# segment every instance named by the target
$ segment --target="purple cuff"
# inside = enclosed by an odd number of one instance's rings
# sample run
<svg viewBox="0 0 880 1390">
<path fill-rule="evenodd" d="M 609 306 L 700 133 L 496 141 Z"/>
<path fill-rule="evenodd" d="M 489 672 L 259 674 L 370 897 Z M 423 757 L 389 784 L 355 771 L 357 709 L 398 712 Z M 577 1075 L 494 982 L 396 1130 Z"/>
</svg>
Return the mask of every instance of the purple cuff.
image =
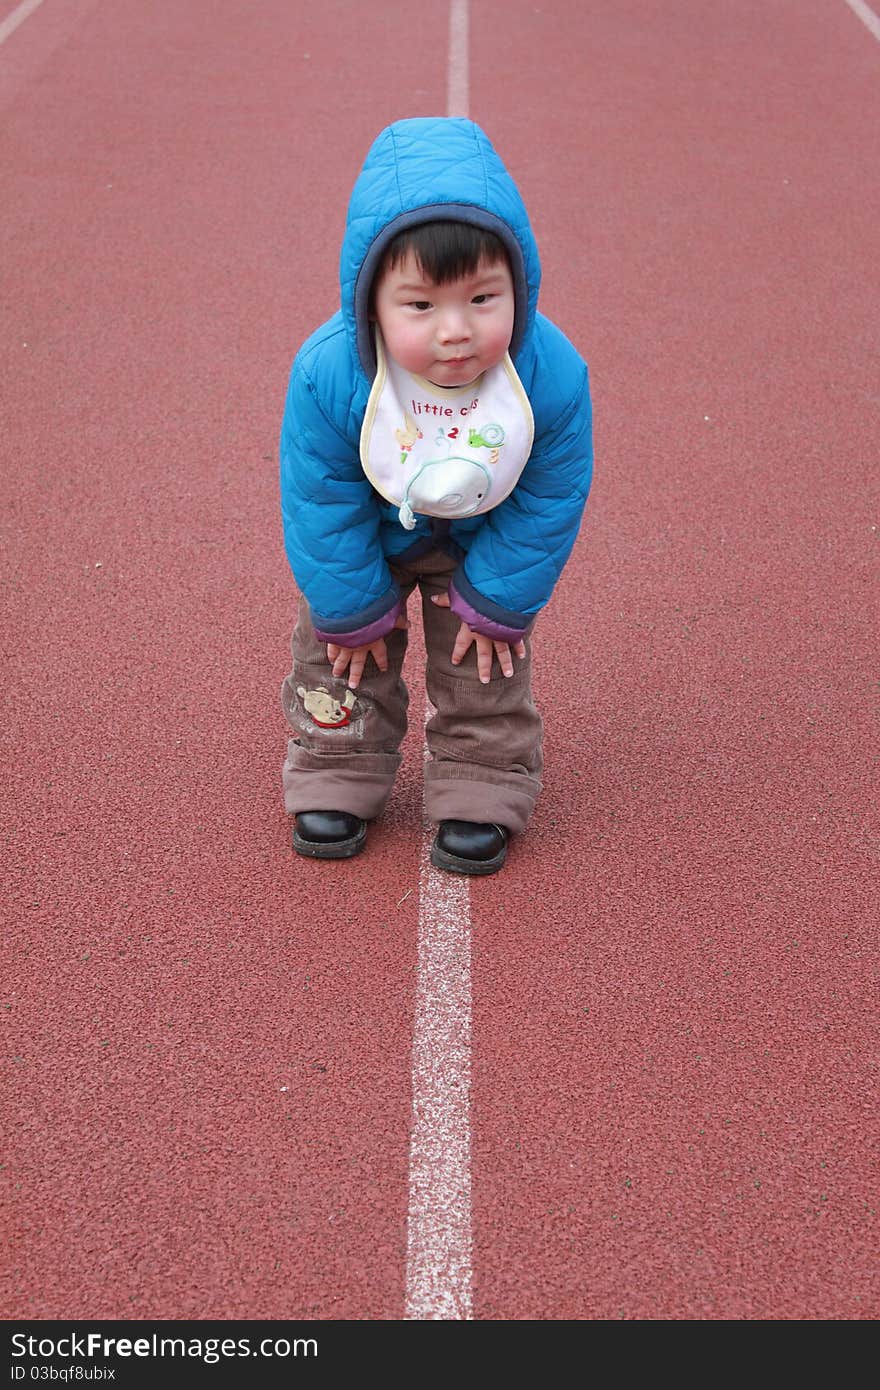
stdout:
<svg viewBox="0 0 880 1390">
<path fill-rule="evenodd" d="M 387 635 L 394 627 L 402 608 L 402 600 L 398 600 L 393 607 L 373 622 L 355 630 L 346 632 L 327 631 L 315 626 L 314 630 L 320 641 L 348 648 L 353 648 L 368 645 Z"/>
<path fill-rule="evenodd" d="M 531 627 L 515 628 L 504 625 L 489 618 L 472 607 L 459 593 L 451 581 L 448 589 L 451 611 L 476 632 L 497 641 L 511 643 L 522 640 L 529 631 Z"/>
</svg>

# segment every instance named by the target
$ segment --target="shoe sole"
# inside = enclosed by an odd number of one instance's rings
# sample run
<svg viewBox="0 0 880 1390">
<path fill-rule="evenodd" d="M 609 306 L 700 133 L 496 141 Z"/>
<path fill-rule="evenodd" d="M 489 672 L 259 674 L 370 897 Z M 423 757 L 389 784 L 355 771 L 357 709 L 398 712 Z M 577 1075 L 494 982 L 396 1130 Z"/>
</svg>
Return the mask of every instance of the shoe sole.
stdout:
<svg viewBox="0 0 880 1390">
<path fill-rule="evenodd" d="M 366 825 L 356 835 L 347 840 L 323 842 L 304 840 L 295 828 L 293 832 L 293 848 L 301 856 L 322 859 L 343 859 L 352 857 L 358 854 L 364 846 L 366 839 Z"/>
<path fill-rule="evenodd" d="M 460 857 L 443 850 L 434 843 L 430 854 L 431 864 L 444 871 L 471 876 L 481 876 L 493 874 L 503 866 L 507 855 L 506 844 L 492 860 L 476 860 Z"/>
</svg>

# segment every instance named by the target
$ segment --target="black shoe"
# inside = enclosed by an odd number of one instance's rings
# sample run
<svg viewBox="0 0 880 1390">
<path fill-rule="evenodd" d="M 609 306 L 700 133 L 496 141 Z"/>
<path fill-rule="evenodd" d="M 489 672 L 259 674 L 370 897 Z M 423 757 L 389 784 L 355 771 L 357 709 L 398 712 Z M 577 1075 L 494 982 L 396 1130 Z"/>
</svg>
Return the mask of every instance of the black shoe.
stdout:
<svg viewBox="0 0 880 1390">
<path fill-rule="evenodd" d="M 318 810 L 301 812 L 296 815 L 293 833 L 293 846 L 297 853 L 310 857 L 329 859 L 354 857 L 363 847 L 366 839 L 366 822 L 358 817 L 342 812 Z"/>
<path fill-rule="evenodd" d="M 431 851 L 431 862 L 435 867 L 452 872 L 470 875 L 487 875 L 496 872 L 502 867 L 507 854 L 508 832 L 505 828 L 492 824 L 485 824 L 456 820 L 445 820 L 440 823 Z"/>
</svg>

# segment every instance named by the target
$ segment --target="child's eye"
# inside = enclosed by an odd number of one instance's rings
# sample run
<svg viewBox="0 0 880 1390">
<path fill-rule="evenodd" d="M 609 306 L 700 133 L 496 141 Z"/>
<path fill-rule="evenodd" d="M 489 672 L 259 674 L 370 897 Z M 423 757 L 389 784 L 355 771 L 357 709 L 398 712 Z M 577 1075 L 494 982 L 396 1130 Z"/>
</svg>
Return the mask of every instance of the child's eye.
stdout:
<svg viewBox="0 0 880 1390">
<path fill-rule="evenodd" d="M 472 303 L 477 304 L 482 304 L 487 302 L 491 297 L 491 295 L 487 293 L 484 293 L 473 296 Z"/>
<path fill-rule="evenodd" d="M 427 311 L 431 306 L 430 301 L 414 301 L 409 305 L 418 311 Z"/>
</svg>

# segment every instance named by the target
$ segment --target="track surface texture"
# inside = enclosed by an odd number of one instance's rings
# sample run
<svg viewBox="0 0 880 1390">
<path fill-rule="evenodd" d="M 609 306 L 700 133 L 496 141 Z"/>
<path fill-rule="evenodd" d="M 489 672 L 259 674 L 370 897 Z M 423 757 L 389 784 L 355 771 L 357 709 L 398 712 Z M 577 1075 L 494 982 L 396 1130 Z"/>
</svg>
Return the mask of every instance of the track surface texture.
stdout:
<svg viewBox="0 0 880 1390">
<path fill-rule="evenodd" d="M 543 305 L 591 361 L 596 421 L 597 476 L 580 542 L 535 636 L 537 687 L 547 726 L 545 795 L 500 877 L 471 883 L 470 1153 L 474 1319 L 864 1319 L 877 1317 L 877 647 L 880 45 L 843 0 L 607 0 L 549 5 L 472 0 L 469 111 L 496 143 L 530 206 L 544 265 Z M 410 651 L 414 719 L 393 804 L 359 859 L 328 865 L 295 858 L 279 792 L 286 733 L 278 700 L 296 597 L 281 546 L 276 441 L 289 365 L 302 338 L 337 306 L 336 262 L 349 190 L 371 139 L 390 119 L 446 111 L 445 6 L 224 0 L 45 0 L 0 47 L 2 206 L 4 869 L 4 1318 L 404 1318 L 413 1044 L 423 831 L 420 655 Z"/>
</svg>

